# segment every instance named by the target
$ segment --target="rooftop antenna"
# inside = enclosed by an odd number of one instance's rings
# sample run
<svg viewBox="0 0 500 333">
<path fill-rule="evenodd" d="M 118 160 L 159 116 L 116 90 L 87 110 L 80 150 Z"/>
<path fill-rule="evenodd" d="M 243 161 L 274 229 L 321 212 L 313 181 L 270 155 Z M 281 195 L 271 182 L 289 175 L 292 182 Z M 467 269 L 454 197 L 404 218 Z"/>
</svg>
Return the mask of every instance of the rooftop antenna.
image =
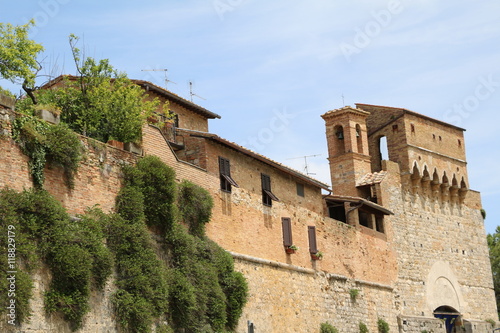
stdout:
<svg viewBox="0 0 500 333">
<path fill-rule="evenodd" d="M 206 100 L 206 99 L 198 95 L 193 92 L 193 82 L 191 81 L 189 81 L 190 95 L 190 99 L 192 103 L 193 101 L 193 96 L 195 96 L 204 100 Z"/>
<path fill-rule="evenodd" d="M 165 89 L 167 89 L 167 86 L 168 82 L 172 82 L 172 83 L 176 84 L 176 83 L 172 81 L 167 78 L 167 73 L 168 69 L 144 69 L 140 71 L 163 71 L 164 73 Z"/>
<path fill-rule="evenodd" d="M 314 157 L 321 156 L 321 154 L 317 154 L 313 155 L 309 155 L 292 158 L 287 159 L 287 160 L 298 159 L 304 159 L 305 166 L 304 167 L 304 173 L 307 175 L 314 175 L 317 173 L 310 173 L 308 169 L 307 158 L 310 157 Z"/>
<path fill-rule="evenodd" d="M 342 98 L 342 103 L 345 108 L 345 104 L 343 92 L 341 96 Z"/>
</svg>

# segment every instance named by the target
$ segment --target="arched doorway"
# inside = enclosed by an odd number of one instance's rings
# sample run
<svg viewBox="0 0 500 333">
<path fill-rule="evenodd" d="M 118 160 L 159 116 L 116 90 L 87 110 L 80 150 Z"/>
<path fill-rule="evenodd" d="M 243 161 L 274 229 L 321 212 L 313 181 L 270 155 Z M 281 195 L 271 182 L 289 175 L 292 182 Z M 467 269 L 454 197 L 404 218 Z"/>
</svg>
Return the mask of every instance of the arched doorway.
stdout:
<svg viewBox="0 0 500 333">
<path fill-rule="evenodd" d="M 458 327 L 462 326 L 460 313 L 455 309 L 449 306 L 441 306 L 437 308 L 433 311 L 434 317 L 444 320 L 447 333 L 451 333 L 460 332 Z"/>
</svg>

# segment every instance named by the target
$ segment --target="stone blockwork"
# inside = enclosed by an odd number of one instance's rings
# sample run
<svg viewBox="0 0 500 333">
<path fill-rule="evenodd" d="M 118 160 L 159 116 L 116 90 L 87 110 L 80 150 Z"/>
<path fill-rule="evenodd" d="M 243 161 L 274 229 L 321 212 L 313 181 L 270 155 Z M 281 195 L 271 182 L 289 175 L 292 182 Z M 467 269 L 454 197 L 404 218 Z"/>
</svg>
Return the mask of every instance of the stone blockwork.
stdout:
<svg viewBox="0 0 500 333">
<path fill-rule="evenodd" d="M 250 291 L 249 302 L 245 308 L 238 331 L 242 333 L 247 333 L 245 323 L 252 322 L 255 326 L 257 332 L 318 332 L 321 323 L 329 322 L 341 332 L 358 332 L 359 322 L 365 323 L 371 332 L 377 332 L 377 318 L 390 318 L 394 310 L 392 288 L 388 286 L 373 284 L 339 275 L 328 274 L 315 270 L 303 268 L 236 254 L 236 268 L 246 276 L 249 283 Z M 391 323 L 391 331 L 397 331 L 396 323 Z M 352 290 L 357 290 L 357 297 L 351 297 Z"/>
</svg>

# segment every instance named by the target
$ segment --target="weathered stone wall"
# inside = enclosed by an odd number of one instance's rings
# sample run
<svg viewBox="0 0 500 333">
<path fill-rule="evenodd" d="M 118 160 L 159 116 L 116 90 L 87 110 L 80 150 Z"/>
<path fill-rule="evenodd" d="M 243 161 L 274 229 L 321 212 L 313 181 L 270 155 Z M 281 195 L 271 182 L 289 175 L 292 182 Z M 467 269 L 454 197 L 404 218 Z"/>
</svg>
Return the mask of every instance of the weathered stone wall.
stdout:
<svg viewBox="0 0 500 333">
<path fill-rule="evenodd" d="M 252 322 L 255 326 L 256 332 L 294 332 L 315 333 L 319 331 L 321 323 L 328 322 L 337 328 L 341 332 L 359 332 L 359 322 L 365 323 L 371 332 L 377 332 L 377 318 L 383 318 L 390 323 L 391 331 L 397 331 L 396 321 L 391 319 L 394 313 L 392 288 L 388 286 L 370 283 L 340 275 L 331 274 L 280 263 L 235 254 L 236 258 L 235 267 L 246 276 L 249 283 L 250 291 L 249 301 L 244 310 L 237 332 L 247 333 L 247 322 Z M 353 289 L 359 290 L 355 299 L 350 296 Z"/>
</svg>

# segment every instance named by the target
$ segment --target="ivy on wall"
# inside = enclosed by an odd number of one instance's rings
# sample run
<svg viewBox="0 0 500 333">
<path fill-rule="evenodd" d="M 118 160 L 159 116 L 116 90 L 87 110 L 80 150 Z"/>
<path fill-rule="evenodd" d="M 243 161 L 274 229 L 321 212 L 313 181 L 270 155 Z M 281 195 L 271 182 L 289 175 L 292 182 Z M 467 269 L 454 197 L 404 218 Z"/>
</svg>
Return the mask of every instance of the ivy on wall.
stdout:
<svg viewBox="0 0 500 333">
<path fill-rule="evenodd" d="M 6 189 L 0 191 L 0 228 L 5 231 L 11 225 L 16 231 L 16 269 L 16 324 L 21 323 L 30 317 L 29 301 L 33 293 L 33 284 L 30 276 L 42 261 L 49 267 L 52 278 L 50 288 L 45 294 L 45 310 L 49 313 L 60 312 L 74 330 L 82 326 L 84 316 L 89 310 L 89 296 L 92 288 L 102 290 L 114 267 L 117 278 L 115 282 L 117 289 L 112 298 L 118 322 L 126 330 L 132 332 L 149 332 L 156 322 L 158 331 L 211 332 L 228 332 L 235 329 L 247 299 L 248 289 L 246 281 L 242 274 L 235 271 L 232 256 L 205 236 L 203 226 L 209 221 L 213 203 L 208 191 L 189 182 L 175 184 L 175 173 L 156 157 L 144 157 L 133 167 L 124 167 L 125 180 L 124 185 L 116 199 L 116 213 L 106 214 L 97 209 L 90 210 L 84 215 L 71 219 L 60 203 L 43 189 L 33 189 L 19 193 Z M 0 313 L 6 311 L 8 284 L 5 279 L 0 279 Z M 7 240 L 3 236 L 0 240 L 0 255 L 5 256 L 8 250 Z M 0 261 L 0 269 L 3 275 L 9 270 L 5 261 Z M 152 230 L 162 241 L 155 243 L 151 235 Z M 176 209 L 179 204 L 190 206 Z"/>
<path fill-rule="evenodd" d="M 60 203 L 44 190 L 31 190 L 18 193 L 4 188 L 0 193 L 0 225 L 3 231 L 9 228 L 15 231 L 16 257 L 17 261 L 15 290 L 16 310 L 16 323 L 21 323 L 30 316 L 29 301 L 32 295 L 33 284 L 30 275 L 42 259 L 52 272 L 50 288 L 45 295 L 45 308 L 48 313 L 61 312 L 66 320 L 70 322 L 73 329 L 80 328 L 84 316 L 88 311 L 88 301 L 91 285 L 102 288 L 111 271 L 111 256 L 109 251 L 103 244 L 104 230 L 98 221 L 87 215 L 78 221 L 72 221 Z M 2 279 L 0 286 L 0 299 L 3 305 L 7 300 L 7 286 Z M 9 247 L 4 236 L 0 240 L 0 248 L 4 254 Z M 3 275 L 10 270 L 5 261 L 0 263 Z"/>
<path fill-rule="evenodd" d="M 35 187 L 42 188 L 45 180 L 44 173 L 44 169 L 47 162 L 49 162 L 53 165 L 61 166 L 64 170 L 66 184 L 69 188 L 73 188 L 74 184 L 74 176 L 78 168 L 82 155 L 83 147 L 77 135 L 68 126 L 63 123 L 52 125 L 44 121 L 32 116 L 20 116 L 15 119 L 12 126 L 13 138 L 19 145 L 24 154 L 30 158 L 28 163 Z"/>
</svg>

